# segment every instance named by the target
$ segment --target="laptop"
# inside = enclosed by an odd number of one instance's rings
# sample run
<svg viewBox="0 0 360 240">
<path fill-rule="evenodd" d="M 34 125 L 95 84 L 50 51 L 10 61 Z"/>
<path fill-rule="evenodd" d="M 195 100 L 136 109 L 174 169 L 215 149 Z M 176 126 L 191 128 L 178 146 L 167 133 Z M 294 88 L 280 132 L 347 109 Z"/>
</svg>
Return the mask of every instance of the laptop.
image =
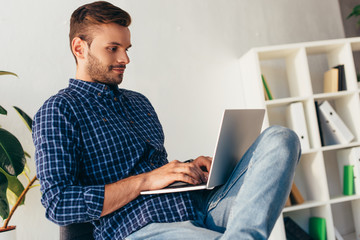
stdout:
<svg viewBox="0 0 360 240">
<path fill-rule="evenodd" d="M 248 149 L 260 134 L 262 127 L 265 111 L 264 109 L 228 109 L 224 111 L 220 127 L 217 141 L 209 174 L 207 183 L 197 185 L 193 185 L 182 182 L 176 182 L 162 189 L 154 190 L 142 191 L 141 195 L 167 193 L 188 191 L 206 189 L 212 189 L 217 186 L 224 184 L 230 176 L 233 170 Z"/>
</svg>

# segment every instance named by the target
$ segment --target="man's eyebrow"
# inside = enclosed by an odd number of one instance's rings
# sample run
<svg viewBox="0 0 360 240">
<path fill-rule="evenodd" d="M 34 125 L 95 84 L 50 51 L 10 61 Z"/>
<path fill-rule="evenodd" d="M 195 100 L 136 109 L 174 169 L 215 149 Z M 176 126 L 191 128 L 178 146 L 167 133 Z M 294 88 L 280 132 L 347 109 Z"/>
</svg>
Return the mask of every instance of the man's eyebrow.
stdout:
<svg viewBox="0 0 360 240">
<path fill-rule="evenodd" d="M 115 45 L 123 47 L 123 44 L 116 42 L 110 42 L 107 44 L 111 45 Z M 131 43 L 127 48 L 128 48 L 132 47 Z"/>
</svg>

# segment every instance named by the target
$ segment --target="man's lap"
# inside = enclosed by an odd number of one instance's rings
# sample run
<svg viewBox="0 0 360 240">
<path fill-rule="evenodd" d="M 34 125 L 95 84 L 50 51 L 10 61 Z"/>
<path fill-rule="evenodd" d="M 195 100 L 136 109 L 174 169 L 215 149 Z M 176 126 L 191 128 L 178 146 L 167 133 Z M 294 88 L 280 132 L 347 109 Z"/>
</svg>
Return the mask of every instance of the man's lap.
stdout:
<svg viewBox="0 0 360 240">
<path fill-rule="evenodd" d="M 137 231 L 128 236 L 125 240 L 138 240 L 142 239 L 153 240 L 167 240 L 190 239 L 188 240 L 194 239 L 199 240 L 203 239 L 205 240 L 214 239 L 218 239 L 223 235 L 221 233 L 207 229 L 203 227 L 198 226 L 197 221 L 183 221 L 185 222 L 163 223 L 152 223 Z"/>
<path fill-rule="evenodd" d="M 291 186 L 291 182 L 293 178 L 294 169 L 299 158 L 299 150 L 299 144 L 297 136 L 293 133 L 283 128 L 273 127 L 263 133 L 252 146 L 235 168 L 233 173 L 226 184 L 211 191 L 196 191 L 192 193 L 195 200 L 195 208 L 197 211 L 197 220 L 173 223 L 152 223 L 130 235 L 127 239 L 218 239 L 222 237 L 229 239 L 239 233 L 245 239 L 262 239 L 266 239 L 282 208 Z M 223 235 L 224 232 L 228 227 L 230 231 Z M 243 187 L 246 191 L 240 191 Z"/>
</svg>

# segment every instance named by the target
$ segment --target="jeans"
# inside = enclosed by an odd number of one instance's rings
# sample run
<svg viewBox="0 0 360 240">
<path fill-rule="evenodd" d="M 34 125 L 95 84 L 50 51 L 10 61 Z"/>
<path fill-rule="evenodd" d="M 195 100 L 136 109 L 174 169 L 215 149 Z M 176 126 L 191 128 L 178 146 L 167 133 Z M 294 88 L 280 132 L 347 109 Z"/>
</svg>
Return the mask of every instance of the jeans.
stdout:
<svg viewBox="0 0 360 240">
<path fill-rule="evenodd" d="M 273 126 L 264 130 L 238 163 L 227 183 L 212 190 L 194 191 L 193 196 L 196 201 L 197 219 L 190 221 L 170 223 L 152 223 L 133 233 L 126 238 L 130 240 L 141 239 L 167 240 L 174 239 L 267 239 L 271 232 L 284 206 L 290 192 L 295 170 L 301 154 L 300 142 L 295 132 L 286 128 L 278 126 Z"/>
</svg>

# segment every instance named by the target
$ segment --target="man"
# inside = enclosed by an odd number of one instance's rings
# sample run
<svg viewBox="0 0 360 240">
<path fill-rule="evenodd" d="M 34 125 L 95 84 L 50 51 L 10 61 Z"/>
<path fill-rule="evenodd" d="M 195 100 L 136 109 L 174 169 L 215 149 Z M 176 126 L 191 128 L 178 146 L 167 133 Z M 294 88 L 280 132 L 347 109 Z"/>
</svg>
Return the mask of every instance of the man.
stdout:
<svg viewBox="0 0 360 240">
<path fill-rule="evenodd" d="M 211 158 L 202 156 L 191 162 L 168 161 L 164 145 L 164 137 L 161 125 L 153 108 L 147 98 L 136 92 L 117 88 L 123 79 L 124 72 L 130 61 L 127 52 L 131 46 L 129 26 L 131 21 L 129 14 L 107 2 L 96 2 L 79 7 L 72 15 L 70 26 L 70 46 L 77 63 L 76 78 L 70 80 L 69 86 L 45 102 L 34 118 L 33 135 L 36 152 L 37 175 L 41 183 L 42 203 L 46 209 L 46 217 L 61 226 L 77 223 L 91 222 L 95 226 L 94 237 L 100 239 L 267 239 L 284 205 L 290 190 L 295 168 L 300 155 L 300 146 L 296 133 L 281 127 L 271 127 L 262 133 L 241 160 L 226 184 L 211 191 L 200 191 L 152 195 L 140 195 L 141 190 L 153 190 L 162 188 L 176 181 L 182 181 L 192 184 L 206 182 L 211 163 Z"/>
</svg>

